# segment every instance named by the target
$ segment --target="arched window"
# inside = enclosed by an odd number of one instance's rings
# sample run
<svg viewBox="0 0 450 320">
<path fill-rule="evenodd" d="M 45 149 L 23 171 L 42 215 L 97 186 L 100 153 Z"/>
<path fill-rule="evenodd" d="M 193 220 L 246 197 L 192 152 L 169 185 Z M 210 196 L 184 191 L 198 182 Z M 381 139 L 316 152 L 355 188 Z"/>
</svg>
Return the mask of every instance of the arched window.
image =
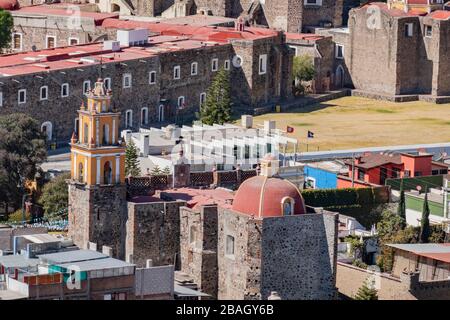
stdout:
<svg viewBox="0 0 450 320">
<path fill-rule="evenodd" d="M 85 182 L 84 181 L 84 170 L 83 165 L 80 161 L 78 171 L 78 181 L 81 183 Z"/>
<path fill-rule="evenodd" d="M 145 107 L 141 109 L 141 125 L 147 125 L 148 123 L 148 109 L 149 108 Z"/>
<path fill-rule="evenodd" d="M 88 142 L 88 137 L 89 127 L 87 123 L 84 123 L 83 136 L 83 140 L 84 144 L 88 144 L 89 140 Z"/>
<path fill-rule="evenodd" d="M 160 105 L 158 109 L 158 120 L 159 122 L 163 122 L 164 120 L 164 105 Z"/>
<path fill-rule="evenodd" d="M 111 165 L 109 161 L 107 161 L 104 165 L 104 184 L 112 184 L 112 170 Z"/>
<path fill-rule="evenodd" d="M 110 133 L 109 126 L 110 125 L 107 124 L 103 125 L 103 135 L 102 144 L 104 145 L 108 145 L 110 142 Z"/>
<path fill-rule="evenodd" d="M 127 110 L 125 116 L 125 124 L 127 128 L 132 128 L 133 126 L 133 121 L 132 116 L 133 118 L 133 114 L 132 110 Z"/>
<path fill-rule="evenodd" d="M 289 197 L 284 197 L 281 202 L 283 215 L 286 216 L 295 214 L 294 213 L 294 208 L 295 202 L 293 198 Z"/>
<path fill-rule="evenodd" d="M 74 122 L 74 131 L 78 137 L 79 135 L 79 118 L 76 118 Z"/>
<path fill-rule="evenodd" d="M 47 121 L 48 122 L 44 122 L 41 126 L 41 131 L 46 135 L 47 141 L 51 141 L 52 139 L 52 123 Z"/>
<path fill-rule="evenodd" d="M 335 79 L 335 84 L 336 88 L 342 88 L 344 85 L 344 75 L 345 75 L 343 67 L 340 65 L 339 65 L 336 70 Z"/>
</svg>

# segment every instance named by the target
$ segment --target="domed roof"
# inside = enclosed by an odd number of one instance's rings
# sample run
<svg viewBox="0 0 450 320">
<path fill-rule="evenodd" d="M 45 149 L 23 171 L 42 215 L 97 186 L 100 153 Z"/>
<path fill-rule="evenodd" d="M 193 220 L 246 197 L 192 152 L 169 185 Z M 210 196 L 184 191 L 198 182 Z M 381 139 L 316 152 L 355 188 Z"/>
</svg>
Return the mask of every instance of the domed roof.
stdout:
<svg viewBox="0 0 450 320">
<path fill-rule="evenodd" d="M 18 0 L 0 0 L 0 8 L 6 10 L 10 10 L 17 9 L 19 6 Z"/>
<path fill-rule="evenodd" d="M 285 215 L 283 211 L 289 212 L 289 204 L 293 204 L 293 214 L 305 214 L 306 212 L 304 201 L 297 187 L 289 181 L 274 177 L 259 176 L 255 176 L 244 181 L 239 188 L 234 198 L 232 210 L 257 217 L 277 217 Z M 283 204 L 287 203 L 287 207 Z"/>
</svg>

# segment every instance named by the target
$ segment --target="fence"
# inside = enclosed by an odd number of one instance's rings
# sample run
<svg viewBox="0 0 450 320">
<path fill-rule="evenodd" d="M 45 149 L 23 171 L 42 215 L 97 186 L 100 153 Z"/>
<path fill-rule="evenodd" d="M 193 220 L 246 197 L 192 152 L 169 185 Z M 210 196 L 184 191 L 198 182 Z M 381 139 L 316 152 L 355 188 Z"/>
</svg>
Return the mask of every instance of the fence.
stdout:
<svg viewBox="0 0 450 320">
<path fill-rule="evenodd" d="M 241 183 L 250 178 L 257 175 L 257 171 L 253 169 L 251 170 L 216 171 L 206 172 L 191 172 L 189 182 L 185 187 L 211 187 L 209 186 L 225 187 L 233 189 L 237 188 Z M 127 189 L 128 196 L 134 196 L 151 195 L 156 190 L 164 190 L 172 187 L 173 177 L 170 175 L 152 175 L 154 176 L 136 177 L 131 177 L 126 179 Z"/>
<path fill-rule="evenodd" d="M 385 184 L 395 190 L 400 190 L 401 181 L 403 180 L 404 191 L 405 190 L 417 189 L 417 186 L 420 186 L 422 190 L 441 187 L 443 186 L 444 176 L 442 175 L 436 175 L 432 176 L 425 176 L 415 177 L 396 179 L 387 179 Z"/>
</svg>

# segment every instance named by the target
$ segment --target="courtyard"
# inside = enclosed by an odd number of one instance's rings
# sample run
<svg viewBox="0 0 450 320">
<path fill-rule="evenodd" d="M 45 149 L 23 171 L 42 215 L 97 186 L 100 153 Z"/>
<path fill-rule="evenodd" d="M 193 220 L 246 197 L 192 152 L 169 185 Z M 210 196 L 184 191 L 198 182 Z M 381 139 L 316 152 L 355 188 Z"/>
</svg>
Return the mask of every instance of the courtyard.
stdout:
<svg viewBox="0 0 450 320">
<path fill-rule="evenodd" d="M 405 145 L 414 144 L 448 142 L 450 138 L 450 104 L 435 104 L 418 101 L 402 103 L 387 102 L 357 97 L 345 97 L 283 113 L 272 113 L 254 117 L 254 125 L 262 125 L 264 120 L 275 120 L 279 129 L 286 130 L 287 125 L 293 127 L 295 132 L 287 135 L 297 138 L 299 142 L 300 151 L 319 151 L 360 148 L 365 147 Z M 314 139 L 307 139 L 308 130 L 314 133 Z"/>
</svg>

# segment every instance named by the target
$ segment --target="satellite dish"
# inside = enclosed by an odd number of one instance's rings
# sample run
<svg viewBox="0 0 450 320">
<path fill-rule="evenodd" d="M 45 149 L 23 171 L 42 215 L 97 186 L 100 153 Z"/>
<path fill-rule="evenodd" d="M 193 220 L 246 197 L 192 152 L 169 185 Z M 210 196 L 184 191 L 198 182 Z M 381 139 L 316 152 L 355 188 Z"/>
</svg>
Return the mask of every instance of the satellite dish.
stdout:
<svg viewBox="0 0 450 320">
<path fill-rule="evenodd" d="M 417 185 L 416 188 L 419 192 L 420 191 L 422 190 L 422 187 L 419 185 Z"/>
</svg>

